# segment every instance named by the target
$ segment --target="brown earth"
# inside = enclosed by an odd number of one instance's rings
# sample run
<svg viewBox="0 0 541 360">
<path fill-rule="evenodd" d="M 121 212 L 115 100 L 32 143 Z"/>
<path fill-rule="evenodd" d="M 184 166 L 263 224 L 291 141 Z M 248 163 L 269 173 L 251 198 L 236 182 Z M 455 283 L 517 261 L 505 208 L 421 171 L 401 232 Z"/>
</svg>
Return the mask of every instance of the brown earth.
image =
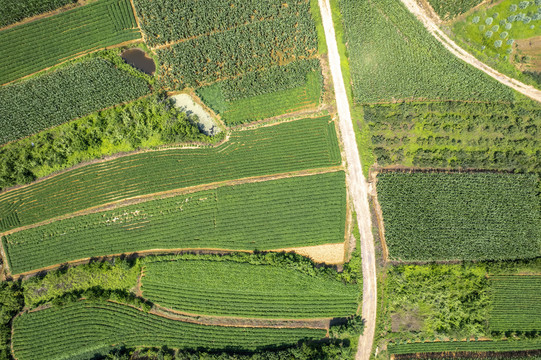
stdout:
<svg viewBox="0 0 541 360">
<path fill-rule="evenodd" d="M 516 48 L 519 55 L 523 56 L 527 56 L 532 59 L 526 63 L 519 63 L 515 62 L 515 66 L 522 71 L 541 72 L 541 36 L 531 38 L 527 39 L 516 40 Z"/>
</svg>

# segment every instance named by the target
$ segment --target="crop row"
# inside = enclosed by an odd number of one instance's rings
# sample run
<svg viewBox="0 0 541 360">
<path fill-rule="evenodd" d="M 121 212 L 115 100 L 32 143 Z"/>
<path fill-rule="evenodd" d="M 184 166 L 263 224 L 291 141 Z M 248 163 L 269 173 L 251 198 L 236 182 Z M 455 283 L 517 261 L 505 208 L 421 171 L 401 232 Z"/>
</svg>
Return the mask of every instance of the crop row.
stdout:
<svg viewBox="0 0 541 360">
<path fill-rule="evenodd" d="M 79 53 L 96 49 L 140 38 L 140 33 L 135 28 L 135 20 L 131 11 L 125 11 L 125 7 L 129 6 L 129 0 L 101 0 L 59 14 L 14 27 L 0 32 L 0 83 L 3 84 L 54 65 Z M 134 25 L 130 28 L 124 29 L 129 24 Z M 119 6 L 110 6 L 118 3 L 122 4 Z M 131 18 L 125 20 L 126 15 Z"/>
<path fill-rule="evenodd" d="M 262 21 L 271 21 L 286 15 L 301 13 L 303 17 L 310 14 L 309 2 L 305 0 L 294 0 L 285 2 L 281 0 L 234 0 L 226 2 L 218 2 L 210 0 L 198 1 L 145 0 L 135 0 L 135 5 L 142 29 L 145 33 L 147 42 L 151 45 L 156 45 L 178 40 L 199 36 L 213 32 L 223 31 L 240 26 L 244 24 Z"/>
<path fill-rule="evenodd" d="M 0 220 L 9 215 L 10 211 L 16 211 L 22 226 L 94 206 L 135 196 L 219 181 L 230 180 L 252 176 L 265 175 L 307 169 L 339 165 L 341 160 L 334 123 L 327 116 L 323 118 L 298 120 L 277 125 L 232 133 L 228 141 L 218 147 L 212 148 L 178 149 L 137 154 L 99 163 L 92 164 L 69 171 L 31 185 L 0 194 Z M 14 203 L 19 207 L 9 210 Z"/>
<path fill-rule="evenodd" d="M 73 64 L 48 74 L 21 82 L 0 87 L 0 127 L 2 131 L 0 135 L 0 144 L 28 136 L 50 127 L 61 124 L 74 118 L 82 116 L 94 111 L 143 96 L 149 92 L 148 84 L 143 79 L 135 77 L 117 68 L 112 64 L 102 59 L 94 59 L 80 63 Z"/>
<path fill-rule="evenodd" d="M 373 105 L 364 108 L 364 118 L 370 129 L 372 136 L 372 146 L 378 165 L 384 166 L 394 164 L 400 164 L 408 166 L 486 169 L 541 171 L 541 143 L 538 134 L 541 130 L 541 110 L 529 104 L 522 104 L 515 106 L 492 104 L 466 104 L 446 102 L 442 103 Z"/>
<path fill-rule="evenodd" d="M 488 100 L 498 101 L 514 99 L 513 91 L 485 74 L 453 56 L 444 46 L 440 44 L 406 8 L 399 0 L 340 0 L 340 7 L 343 17 L 355 98 L 358 102 L 367 103 L 410 98 L 464 100 Z"/>
<path fill-rule="evenodd" d="M 490 318 L 489 323 L 491 331 L 530 331 L 541 330 L 541 294 L 541 276 L 496 276 L 491 279 L 494 299 L 492 308 L 490 312 Z"/>
<path fill-rule="evenodd" d="M 317 36 L 314 23 L 310 16 L 297 16 L 293 14 L 284 16 L 276 21 L 265 21 L 257 22 L 215 34 L 202 36 L 184 41 L 156 51 L 159 61 L 163 64 L 158 73 L 161 83 L 170 88 L 199 87 L 220 80 L 240 75 L 248 72 L 261 70 L 280 63 L 286 63 L 314 55 L 317 51 Z"/>
<path fill-rule="evenodd" d="M 247 250 L 260 249 L 264 250 L 344 242 L 345 223 L 345 178 L 343 172 L 332 173 L 231 186 L 132 205 L 108 211 L 71 218 L 14 233 L 4 238 L 4 245 L 13 272 L 18 273 L 82 258 L 155 249 L 206 248 L 240 249 Z"/>
<path fill-rule="evenodd" d="M 385 226 L 386 240 L 391 259 L 413 261 L 417 260 L 490 259 L 496 260 L 507 259 L 534 258 L 538 256 L 541 243 L 540 223 L 541 217 L 538 193 L 539 181 L 537 175 L 533 174 L 461 173 L 415 173 L 385 172 L 378 175 L 378 197 L 381 204 Z"/>
<path fill-rule="evenodd" d="M 143 296 L 156 304 L 190 313 L 223 316 L 258 317 L 273 318 L 306 318 L 345 317 L 355 313 L 357 306 L 356 302 L 358 289 L 355 285 L 346 285 L 339 281 L 328 278 L 314 277 L 295 270 L 269 265 L 256 265 L 226 261 L 184 260 L 162 261 L 145 263 L 142 281 Z"/>
<path fill-rule="evenodd" d="M 137 309 L 123 305 L 111 303 L 96 303 L 81 301 L 56 309 L 47 309 L 25 314 L 16 318 L 13 325 L 14 330 L 12 343 L 14 355 L 17 359 L 24 360 L 60 358 L 70 358 L 87 352 L 93 349 L 121 343 L 128 347 L 143 346 L 150 347 L 189 348 L 194 349 L 201 348 L 214 350 L 234 347 L 238 349 L 247 350 L 270 346 L 291 345 L 302 339 L 319 339 L 325 337 L 325 330 L 307 329 L 290 329 L 208 326 L 174 320 L 143 312 Z"/>
<path fill-rule="evenodd" d="M 419 342 L 400 344 L 388 344 L 388 350 L 390 354 L 411 354 L 418 353 L 441 352 L 449 352 L 464 351 L 479 352 L 483 351 L 498 352 L 529 350 L 538 350 L 541 346 L 541 338 L 534 338 L 536 339 L 489 341 L 461 341 L 439 342 Z"/>
<path fill-rule="evenodd" d="M 443 19 L 451 19 L 460 14 L 464 13 L 472 8 L 482 2 L 482 0 L 457 0 L 453 1 L 439 0 L 429 0 L 430 4 L 439 16 Z"/>
</svg>

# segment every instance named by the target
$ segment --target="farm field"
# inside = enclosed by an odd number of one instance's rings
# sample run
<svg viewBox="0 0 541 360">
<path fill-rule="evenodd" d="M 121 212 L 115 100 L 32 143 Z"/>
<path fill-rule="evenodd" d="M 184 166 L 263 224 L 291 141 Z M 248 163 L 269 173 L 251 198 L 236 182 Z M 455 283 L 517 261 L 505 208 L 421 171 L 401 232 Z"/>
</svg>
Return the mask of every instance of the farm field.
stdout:
<svg viewBox="0 0 541 360">
<path fill-rule="evenodd" d="M 541 160 L 540 144 L 538 132 L 541 127 L 541 108 L 533 103 L 520 103 L 509 105 L 489 103 L 483 104 L 445 102 L 443 103 L 408 103 L 366 106 L 363 108 L 364 120 L 370 130 L 373 151 L 379 166 L 398 164 L 409 166 L 440 168 L 485 169 L 540 172 Z"/>
<path fill-rule="evenodd" d="M 269 265 L 257 265 L 224 261 L 176 260 L 178 261 L 161 261 L 145 263 L 142 281 L 142 290 L 143 296 L 158 305 L 188 313 L 223 316 L 257 317 L 268 318 L 306 318 L 345 317 L 355 313 L 357 308 L 358 288 L 354 285 L 346 285 L 339 281 L 329 278 L 315 277 L 290 269 Z"/>
<path fill-rule="evenodd" d="M 135 19 L 128 0 L 102 0 L 55 15 L 0 31 L 0 84 L 4 84 L 9 82 L 52 66 L 83 53 L 132 40 L 141 39 L 140 33 L 136 28 Z"/>
<path fill-rule="evenodd" d="M 345 28 L 345 41 L 347 45 L 355 101 L 362 104 L 380 102 L 390 102 L 396 100 L 427 99 L 493 101 L 513 101 L 515 96 L 512 90 L 499 83 L 487 75 L 456 58 L 443 47 L 437 40 L 432 37 L 399 0 L 383 0 L 379 1 L 359 0 L 340 0 L 339 2 Z"/>
<path fill-rule="evenodd" d="M 0 28 L 17 22 L 26 18 L 53 10 L 69 4 L 73 4 L 76 0 L 49 0 L 45 1 L 39 0 L 4 0 L 0 9 Z"/>
<path fill-rule="evenodd" d="M 537 331 L 541 329 L 541 294 L 541 276 L 518 276 L 496 276 L 491 278 L 492 286 L 494 290 L 494 302 L 493 307 L 490 313 L 490 327 L 491 331 L 499 331 L 503 332 L 512 330 L 517 331 Z"/>
<path fill-rule="evenodd" d="M 3 130 L 0 134 L 0 144 L 19 139 L 101 109 L 127 101 L 133 100 L 149 93 L 149 85 L 144 79 L 133 76 L 128 73 L 117 68 L 111 63 L 103 59 L 97 58 L 64 67 L 54 72 L 14 84 L 0 87 L 0 126 Z"/>
<path fill-rule="evenodd" d="M 290 178 L 225 187 L 136 204 L 111 210 L 67 219 L 14 233 L 4 237 L 3 243 L 12 273 L 19 273 L 79 259 L 155 249 L 171 249 L 210 248 L 244 250 L 267 250 L 344 242 L 346 207 L 345 176 L 343 172 Z"/>
<path fill-rule="evenodd" d="M 292 345 L 301 339 L 319 339 L 325 337 L 325 330 L 299 328 L 295 329 L 253 328 L 209 326 L 183 322 L 162 317 L 127 306 L 109 302 L 97 303 L 86 301 L 80 301 L 55 309 L 47 309 L 25 314 L 17 318 L 14 323 L 13 350 L 17 359 L 24 360 L 65 357 L 73 357 L 116 344 L 122 343 L 129 347 L 140 346 L 160 347 L 165 345 L 170 348 L 191 348 L 224 349 L 230 347 L 247 350 L 276 345 Z"/>
<path fill-rule="evenodd" d="M 418 342 L 406 344 L 397 344 L 389 345 L 389 352 L 392 354 L 411 354 L 415 353 L 444 352 L 454 352 L 459 351 L 480 352 L 484 351 L 497 352 L 519 351 L 532 350 L 538 350 L 541 346 L 541 340 L 537 338 L 532 340 L 490 341 L 469 341 L 433 342 Z"/>
<path fill-rule="evenodd" d="M 482 2 L 482 0 L 458 0 L 454 1 L 438 0 L 427 0 L 442 20 L 448 20 L 466 12 L 475 6 L 476 6 Z"/>
<path fill-rule="evenodd" d="M 378 175 L 377 190 L 385 224 L 385 236 L 391 259 L 406 261 L 459 260 L 493 260 L 535 258 L 539 256 L 541 235 L 539 226 L 541 217 L 538 197 L 539 181 L 538 176 L 533 174 L 461 173 L 423 173 L 383 172 Z"/>
<path fill-rule="evenodd" d="M 125 198 L 214 182 L 241 178 L 340 165 L 341 159 L 335 127 L 328 117 L 313 119 L 306 119 L 232 133 L 229 140 L 218 147 L 187 149 L 175 149 L 158 152 L 147 152 L 81 167 L 25 187 L 6 192 L 0 195 L 0 213 L 1 231 L 5 231 L 15 227 L 36 223 L 54 217 Z"/>
</svg>

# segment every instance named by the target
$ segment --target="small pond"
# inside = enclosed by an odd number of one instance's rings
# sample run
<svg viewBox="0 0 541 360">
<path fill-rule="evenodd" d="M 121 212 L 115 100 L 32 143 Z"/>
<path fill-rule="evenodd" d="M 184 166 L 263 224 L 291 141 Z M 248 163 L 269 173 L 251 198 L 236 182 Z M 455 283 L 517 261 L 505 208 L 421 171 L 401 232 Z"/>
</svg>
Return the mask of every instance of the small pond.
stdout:
<svg viewBox="0 0 541 360">
<path fill-rule="evenodd" d="M 156 66 L 153 59 L 147 55 L 144 51 L 138 48 L 131 48 L 133 49 L 128 49 L 122 52 L 121 56 L 124 60 L 127 63 L 133 67 L 149 75 L 153 75 L 156 69 Z"/>
</svg>

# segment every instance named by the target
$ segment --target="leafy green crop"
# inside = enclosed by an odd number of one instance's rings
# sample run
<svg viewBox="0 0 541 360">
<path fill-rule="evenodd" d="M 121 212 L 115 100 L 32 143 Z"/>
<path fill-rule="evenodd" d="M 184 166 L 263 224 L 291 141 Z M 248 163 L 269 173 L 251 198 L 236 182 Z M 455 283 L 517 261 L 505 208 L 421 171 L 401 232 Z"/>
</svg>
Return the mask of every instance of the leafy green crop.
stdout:
<svg viewBox="0 0 541 360">
<path fill-rule="evenodd" d="M 50 73 L 18 83 L 0 87 L 0 127 L 2 131 L 0 135 L 0 144 L 15 140 L 63 123 L 72 119 L 86 115 L 94 111 L 143 96 L 149 92 L 149 87 L 147 82 L 141 78 L 135 77 L 117 68 L 112 64 L 99 58 L 71 65 Z"/>
<path fill-rule="evenodd" d="M 296 344 L 300 339 L 320 339 L 325 337 L 326 330 L 301 328 L 271 328 L 229 327 L 202 325 L 170 319 L 123 305 L 109 302 L 100 302 L 80 301 L 75 303 L 71 303 L 58 309 L 47 309 L 24 314 L 14 321 L 13 350 L 17 360 L 36 360 L 56 358 L 71 358 L 89 351 L 120 343 L 130 347 L 141 346 L 198 349 L 224 349 L 233 347 L 240 350 L 252 350 L 265 347 Z"/>
<path fill-rule="evenodd" d="M 77 0 L 3 0 L 0 3 L 0 27 L 3 27 L 29 17 L 59 8 L 65 5 L 75 3 Z"/>
<path fill-rule="evenodd" d="M 4 244 L 13 273 L 24 272 L 64 262 L 85 258 L 155 249 L 212 248 L 251 250 L 256 249 L 266 250 L 344 242 L 346 196 L 345 189 L 345 176 L 343 171 L 321 175 L 305 176 L 231 186 L 146 202 L 116 209 L 67 219 L 14 233 L 5 237 Z"/>
<path fill-rule="evenodd" d="M 341 158 L 335 126 L 329 117 L 304 119 L 271 126 L 233 132 L 228 141 L 217 147 L 178 149 L 141 153 L 92 164 L 65 172 L 23 188 L 14 189 L 0 194 L 0 225 L 4 231 L 18 225 L 1 223 L 6 219 L 11 219 L 22 225 L 27 225 L 79 210 L 130 197 L 214 182 L 263 175 L 340 165 Z"/>
<path fill-rule="evenodd" d="M 481 0 L 428 0 L 430 4 L 441 18 L 446 20 L 451 19 L 469 10 L 473 7 L 477 5 L 483 1 Z"/>
<path fill-rule="evenodd" d="M 392 259 L 408 261 L 428 260 L 469 260 L 490 259 L 495 260 L 533 258 L 540 256 L 541 242 L 541 218 L 538 175 L 532 174 L 465 173 L 421 173 L 384 172 L 378 175 L 378 198 L 382 208 L 387 246 Z"/>
<path fill-rule="evenodd" d="M 390 354 L 410 354 L 434 352 L 452 352 L 463 351 L 480 352 L 482 351 L 497 352 L 522 351 L 527 350 L 538 350 L 541 346 L 541 338 L 534 339 L 489 341 L 456 341 L 434 342 L 416 342 L 404 344 L 391 344 L 387 347 Z"/>
<path fill-rule="evenodd" d="M 306 318 L 345 317 L 354 314 L 357 308 L 357 286 L 347 285 L 335 280 L 315 277 L 294 270 L 268 265 L 256 265 L 226 261 L 190 260 L 158 261 L 145 263 L 142 284 L 143 296 L 156 304 L 188 313 L 222 316 L 277 318 Z"/>
</svg>

